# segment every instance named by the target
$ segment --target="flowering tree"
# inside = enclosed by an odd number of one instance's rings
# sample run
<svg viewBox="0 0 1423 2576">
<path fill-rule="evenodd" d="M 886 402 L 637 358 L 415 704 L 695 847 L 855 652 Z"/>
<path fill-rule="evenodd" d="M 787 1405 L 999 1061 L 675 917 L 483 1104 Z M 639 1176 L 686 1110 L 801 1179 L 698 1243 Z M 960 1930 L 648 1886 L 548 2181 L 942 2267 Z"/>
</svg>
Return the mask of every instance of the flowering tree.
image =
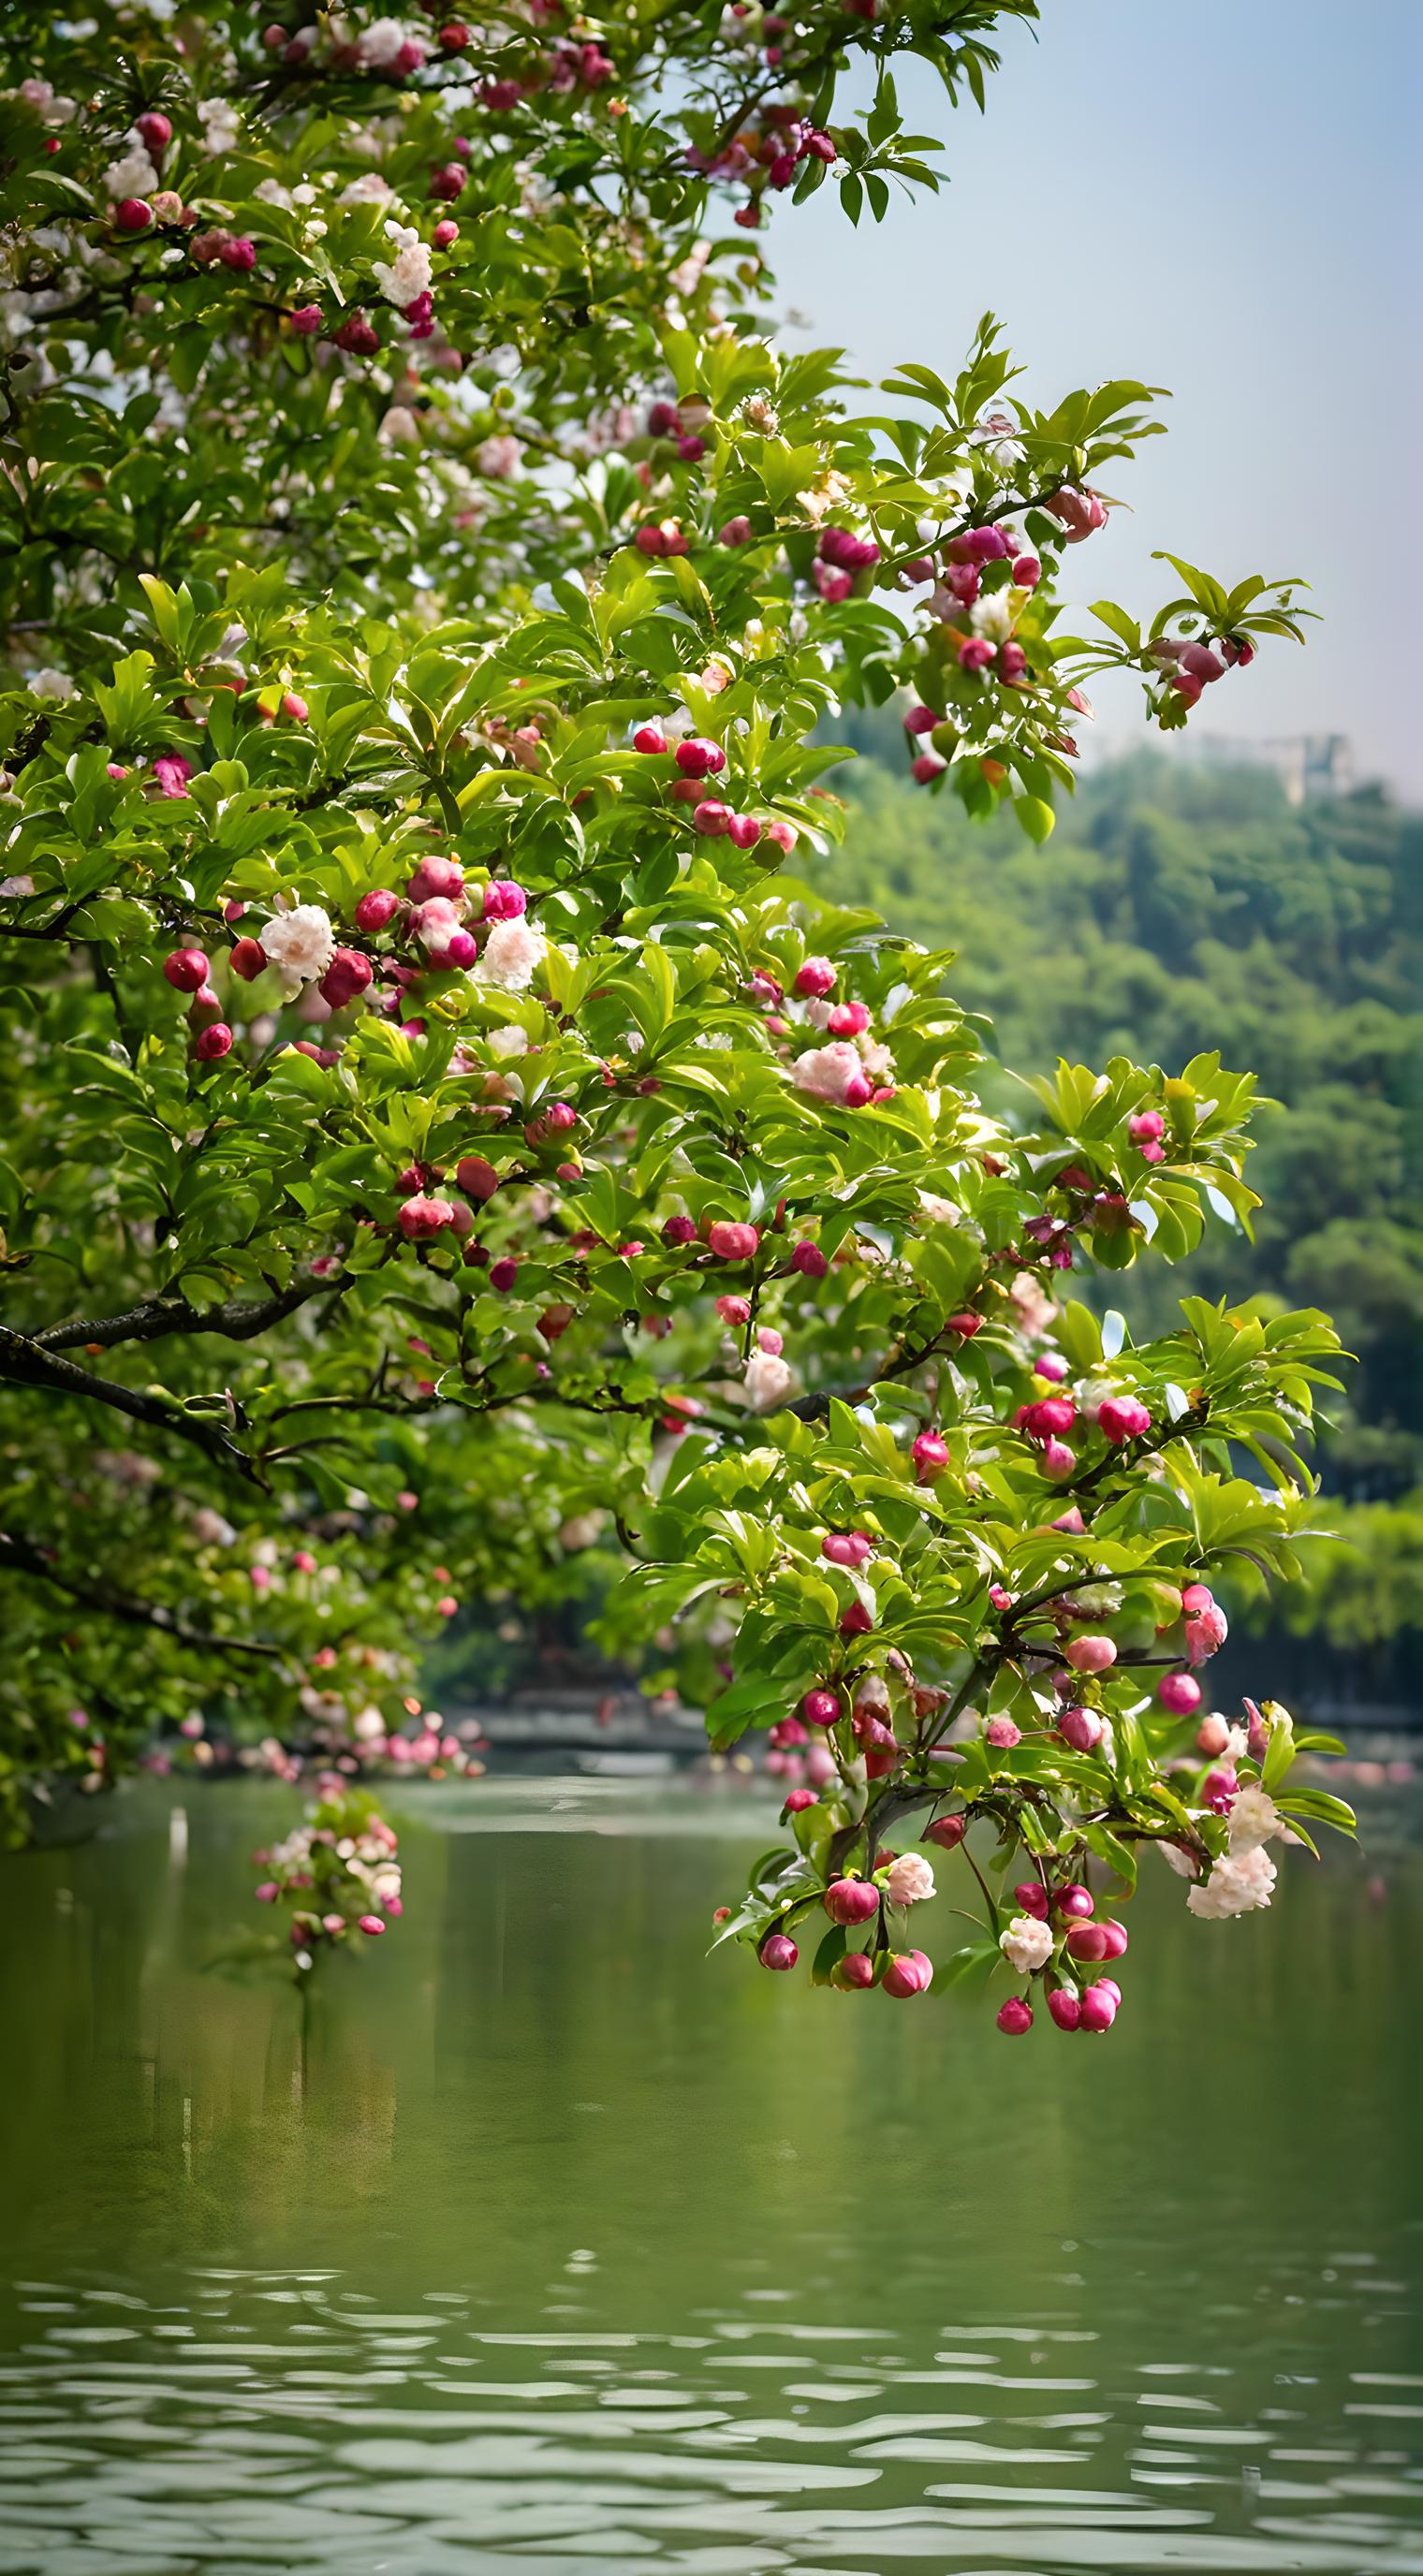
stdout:
<svg viewBox="0 0 1423 2576">
<path fill-rule="evenodd" d="M 1075 1274 L 1188 1255 L 1207 1222 L 1248 1227 L 1248 1078 L 1219 1066 L 1058 1068 L 1005 1124 L 976 1095 L 982 1038 L 944 996 L 946 964 L 815 894 L 815 855 L 839 826 L 820 726 L 840 701 L 902 699 L 915 779 L 1047 839 L 1096 671 L 1131 667 L 1164 729 L 1296 623 L 1289 584 L 1222 584 L 1188 566 L 1149 625 L 1100 600 L 1075 636 L 1060 585 L 1153 417 L 1153 389 L 1125 379 L 1033 408 L 990 317 L 953 382 L 907 364 L 868 411 L 832 351 L 787 357 L 763 335 L 760 232 L 775 201 L 834 185 L 851 223 L 935 175 L 900 114 L 892 68 L 905 54 L 981 103 L 997 22 L 1034 16 L 1033 0 L 853 0 L 812 20 L 649 0 L 598 18 L 527 0 L 456 20 L 259 17 L 205 0 L 176 12 L 12 13 L 3 586 L 7 646 L 0 949 L 8 1085 L 0 1195 L 6 1237 L 3 1756 L 11 1783 L 50 1767 L 100 1780 L 155 1724 L 289 1729 L 299 1700 L 336 1740 L 393 1741 L 420 1641 L 465 1593 L 548 1585 L 563 1551 L 593 1542 L 623 1560 L 603 1632 L 703 1698 L 716 1744 L 763 1726 L 810 1777 L 728 1929 L 784 1968 L 803 1916 L 830 1911 L 815 1974 L 913 1993 L 929 1973 L 900 1919 L 931 1871 L 883 1842 L 911 1814 L 945 1850 L 979 1817 L 1025 1878 L 975 1946 L 1077 2005 L 1076 1962 L 1117 1955 L 1079 1876 L 1090 1857 L 1126 1882 L 1143 1839 L 1175 1853 L 1201 1912 L 1267 1901 L 1270 1833 L 1348 1811 L 1292 1780 L 1289 1721 L 1199 1722 L 1198 1666 L 1226 1633 L 1210 1584 L 1237 1554 L 1288 1579 L 1311 1480 L 1299 1453 L 1336 1341 L 1323 1317 L 1183 1306 L 1176 1331 L 1143 1349 L 1068 1288 Z"/>
</svg>

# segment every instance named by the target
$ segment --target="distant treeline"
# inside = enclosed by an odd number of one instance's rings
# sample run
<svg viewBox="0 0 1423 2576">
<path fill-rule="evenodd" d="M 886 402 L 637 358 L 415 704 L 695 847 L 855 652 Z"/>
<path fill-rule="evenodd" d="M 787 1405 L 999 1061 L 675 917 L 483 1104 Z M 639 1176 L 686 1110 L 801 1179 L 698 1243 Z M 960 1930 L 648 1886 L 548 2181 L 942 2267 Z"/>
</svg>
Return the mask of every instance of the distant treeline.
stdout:
<svg viewBox="0 0 1423 2576">
<path fill-rule="evenodd" d="M 1418 1188 L 1423 1101 L 1423 823 L 1371 789 L 1331 803 L 1292 808 L 1271 774 L 1142 757 L 1091 775 L 1045 848 L 1029 847 L 1011 821 L 987 829 L 908 781 L 894 721 L 887 714 L 856 725 L 860 759 L 834 779 L 852 805 L 847 841 L 813 868 L 816 885 L 847 903 L 869 904 L 923 943 L 958 951 L 949 985 L 964 1006 L 989 1015 L 1004 1064 L 1040 1072 L 1060 1054 L 1098 1065 L 1118 1050 L 1171 1071 L 1201 1048 L 1217 1047 L 1228 1066 L 1253 1068 L 1279 1107 L 1262 1112 L 1249 1177 L 1264 1199 L 1252 1244 L 1214 1232 L 1184 1271 L 1111 1280 L 1113 1302 L 1135 1291 L 1134 1323 L 1169 1329 L 1174 1296 L 1188 1291 L 1329 1309 L 1358 1362 L 1319 1461 L 1329 1498 L 1325 1516 L 1352 1544 L 1311 1548 L 1312 1594 L 1284 1605 L 1292 1627 L 1309 1626 L 1337 1647 L 1370 1650 L 1423 1625 L 1423 1211 Z"/>
</svg>

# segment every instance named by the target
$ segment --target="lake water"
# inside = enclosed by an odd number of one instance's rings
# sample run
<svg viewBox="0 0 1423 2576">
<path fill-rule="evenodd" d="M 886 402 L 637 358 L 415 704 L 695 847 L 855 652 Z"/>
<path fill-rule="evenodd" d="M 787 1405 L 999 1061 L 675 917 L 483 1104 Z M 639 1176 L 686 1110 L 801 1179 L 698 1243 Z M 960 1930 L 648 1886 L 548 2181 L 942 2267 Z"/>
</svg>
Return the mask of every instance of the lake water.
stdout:
<svg viewBox="0 0 1423 2576">
<path fill-rule="evenodd" d="M 638 1784 L 492 1781 L 400 1796 L 408 1912 L 382 1942 L 325 1974 L 305 2009 L 287 1981 L 204 1970 L 251 1909 L 249 1850 L 296 1817 L 298 1794 L 272 1785 L 184 1789 L 186 1843 L 159 1791 L 135 1793 L 91 1845 L 0 1860 L 4 2099 L 0 2111 L 0 2570 L 58 2576 L 330 2571 L 332 2576 L 603 2576 L 621 2567 L 691 2576 L 1081 2576 L 1081 2570 L 1399 2576 L 1423 2569 L 1423 2101 L 1417 2009 L 1423 1865 L 1399 1799 L 1366 1813 L 1364 1854 L 1289 1855 L 1273 1917 L 1197 1926 L 1164 1868 L 1134 1905 L 1124 2013 L 1106 2039 L 1000 2038 L 985 2002 L 823 1994 L 701 1947 L 711 1909 L 771 1835 L 761 1795 Z"/>
</svg>

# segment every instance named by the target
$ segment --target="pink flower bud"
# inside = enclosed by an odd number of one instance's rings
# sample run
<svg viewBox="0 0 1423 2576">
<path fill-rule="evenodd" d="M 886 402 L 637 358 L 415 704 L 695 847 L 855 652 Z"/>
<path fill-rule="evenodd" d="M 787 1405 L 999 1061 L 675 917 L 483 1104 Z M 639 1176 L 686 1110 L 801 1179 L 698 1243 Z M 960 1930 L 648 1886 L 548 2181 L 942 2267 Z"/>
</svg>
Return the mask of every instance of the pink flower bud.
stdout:
<svg viewBox="0 0 1423 2576">
<path fill-rule="evenodd" d="M 1103 1927 L 1091 1921 L 1073 1925 L 1066 1937 L 1065 1947 L 1069 1955 L 1076 1961 L 1087 1963 L 1102 1963 L 1107 1955 L 1107 1946 Z"/>
<path fill-rule="evenodd" d="M 823 1730 L 833 1726 L 844 1713 L 838 1693 L 828 1687 L 816 1686 L 806 1693 L 801 1703 L 801 1712 L 807 1724 Z"/>
<path fill-rule="evenodd" d="M 1024 553 L 1015 558 L 1012 565 L 1012 576 L 1015 586 L 1025 589 L 1035 588 L 1041 577 L 1041 561 L 1034 553 Z"/>
<path fill-rule="evenodd" d="M 210 965 L 206 954 L 201 948 L 187 947 L 174 950 L 165 958 L 162 971 L 170 986 L 182 992 L 195 993 L 209 981 Z"/>
<path fill-rule="evenodd" d="M 1162 1677 L 1157 1694 L 1160 1705 L 1171 1715 L 1190 1716 L 1199 1705 L 1202 1697 L 1201 1686 L 1190 1674 L 1182 1672 L 1168 1672 Z"/>
<path fill-rule="evenodd" d="M 799 832 L 789 820 L 779 817 L 772 817 L 762 824 L 762 837 L 785 854 L 790 854 L 798 846 Z"/>
<path fill-rule="evenodd" d="M 696 804 L 692 816 L 693 828 L 703 836 L 718 837 L 727 833 L 732 819 L 731 808 L 723 801 L 716 799 L 703 799 Z"/>
<path fill-rule="evenodd" d="M 1202 1804 L 1212 1812 L 1218 1814 L 1227 1814 L 1239 1791 L 1238 1775 L 1232 1767 L 1226 1765 L 1209 1769 L 1202 1779 L 1200 1793 Z"/>
<path fill-rule="evenodd" d="M 1081 1995 L 1079 2028 L 1084 2032 L 1101 2033 L 1110 2029 L 1116 2017 L 1118 2007 L 1115 1994 L 1105 1985 L 1099 1982 L 1086 1987 Z"/>
<path fill-rule="evenodd" d="M 232 1028 L 221 1020 L 202 1029 L 196 1038 L 193 1052 L 200 1062 L 212 1062 L 220 1060 L 231 1050 L 234 1041 Z"/>
<path fill-rule="evenodd" d="M 839 1003 L 831 1010 L 826 1025 L 828 1034 L 835 1039 L 851 1038 L 863 1033 L 869 1026 L 869 1011 L 861 1001 Z"/>
<path fill-rule="evenodd" d="M 820 1279 L 826 1275 L 829 1267 L 827 1258 L 817 1245 L 805 1240 L 795 1243 L 790 1256 L 790 1269 L 799 1275 L 812 1279 Z"/>
<path fill-rule="evenodd" d="M 928 1989 L 933 1973 L 932 1964 L 923 1952 L 916 1950 L 908 1953 L 893 1955 L 882 1980 L 884 1992 L 898 1999 L 910 1998 Z"/>
<path fill-rule="evenodd" d="M 818 1803 L 815 1793 L 808 1789 L 795 1789 L 790 1792 L 784 1802 L 783 1812 L 788 1815 L 802 1812 Z"/>
<path fill-rule="evenodd" d="M 997 657 L 997 646 L 986 637 L 974 636 L 965 639 L 959 646 L 957 658 L 960 668 L 971 674 L 981 673 L 989 667 Z"/>
<path fill-rule="evenodd" d="M 1011 1997 L 1000 2007 L 996 2017 L 997 2028 L 1006 2035 L 1023 2035 L 1031 2028 L 1033 2019 L 1032 2009 L 1025 1998 Z"/>
<path fill-rule="evenodd" d="M 874 1542 L 867 1534 L 860 1532 L 826 1533 L 821 1540 L 821 1555 L 825 1561 L 849 1570 L 861 1570 L 873 1553 Z"/>
<path fill-rule="evenodd" d="M 1111 1638 L 1101 1635 L 1084 1635 L 1070 1639 L 1065 1648 L 1066 1659 L 1075 1671 L 1086 1674 L 1095 1674 L 1109 1669 L 1117 1659 L 1117 1646 Z"/>
<path fill-rule="evenodd" d="M 842 1614 L 838 1622 L 839 1633 L 845 1637 L 853 1637 L 871 1632 L 874 1624 L 871 1614 L 861 1601 L 855 1600 Z"/>
<path fill-rule="evenodd" d="M 845 1954 L 833 1967 L 831 1973 L 831 1983 L 841 1990 L 865 1990 L 874 1984 L 874 1961 L 864 1952 L 853 1951 Z"/>
<path fill-rule="evenodd" d="M 1080 2023 L 1080 2004 L 1077 1996 L 1064 1987 L 1057 1987 L 1048 1992 L 1047 2007 L 1050 2016 L 1059 2029 L 1070 2032 L 1078 2030 Z"/>
<path fill-rule="evenodd" d="M 715 1299 L 715 1310 L 719 1318 L 728 1326 L 734 1328 L 744 1327 L 750 1320 L 751 1310 L 750 1303 L 744 1296 L 726 1295 Z"/>
<path fill-rule="evenodd" d="M 922 785 L 929 785 L 947 769 L 949 763 L 939 754 L 931 750 L 919 754 L 911 764 L 911 774 L 916 782 Z"/>
<path fill-rule="evenodd" d="M 1036 1879 L 1019 1883 L 1013 1890 L 1014 1901 L 1021 1911 L 1036 1920 L 1046 1920 L 1050 1909 L 1050 1902 L 1048 1892 L 1041 1882 Z"/>
<path fill-rule="evenodd" d="M 725 754 L 722 747 L 706 738 L 691 736 L 685 738 L 676 745 L 674 756 L 677 769 L 685 778 L 696 779 L 720 773 L 725 766 Z"/>
<path fill-rule="evenodd" d="M 757 1250 L 760 1238 L 758 1229 L 751 1224 L 717 1219 L 707 1229 L 707 1247 L 718 1258 L 739 1263 L 751 1259 Z"/>
<path fill-rule="evenodd" d="M 744 514 L 727 519 L 718 532 L 718 541 L 723 547 L 736 548 L 751 542 L 753 534 L 752 522 Z"/>
<path fill-rule="evenodd" d="M 1022 1741 L 1021 1731 L 1014 1721 L 1003 1715 L 991 1717 L 984 1729 L 984 1741 L 995 1750 L 1011 1750 Z"/>
<path fill-rule="evenodd" d="M 257 1901 L 268 1903 L 275 1901 L 280 1892 L 278 1882 L 269 1880 L 261 1883 L 254 1888 L 254 1895 Z"/>
<path fill-rule="evenodd" d="M 644 724 L 635 731 L 632 738 L 633 747 L 640 755 L 654 756 L 665 754 L 669 748 L 668 740 L 660 721 L 653 720 Z"/>
<path fill-rule="evenodd" d="M 1155 1109 L 1131 1114 L 1127 1122 L 1129 1135 L 1136 1141 L 1155 1141 L 1161 1139 L 1165 1129 L 1165 1120 L 1163 1114 Z"/>
<path fill-rule="evenodd" d="M 1075 1705 L 1064 1710 L 1058 1720 L 1057 1733 L 1074 1750 L 1087 1755 L 1096 1750 L 1103 1737 L 1103 1722 L 1099 1716 L 1083 1707 Z"/>
<path fill-rule="evenodd" d="M 1082 1883 L 1068 1883 L 1055 1892 L 1052 1902 L 1058 1912 L 1070 1920 L 1086 1920 L 1095 1913 L 1095 1900 L 1090 1889 Z"/>
<path fill-rule="evenodd" d="M 1096 1422 L 1108 1440 L 1116 1445 L 1144 1435 L 1151 1427 L 1152 1418 L 1148 1409 L 1138 1398 L 1130 1396 L 1112 1396 L 1103 1400 L 1096 1409 Z"/>
<path fill-rule="evenodd" d="M 1224 1718 L 1218 1714 L 1212 1714 L 1203 1719 L 1197 1731 L 1195 1742 L 1197 1750 L 1209 1760 L 1215 1760 L 1226 1751 L 1229 1740 L 1229 1728 Z"/>
<path fill-rule="evenodd" d="M 755 847 L 762 837 L 762 825 L 756 818 L 748 815 L 732 814 L 727 826 L 727 835 L 734 847 L 741 852 Z"/>
<path fill-rule="evenodd" d="M 922 1839 L 944 1850 L 954 1850 L 963 1841 L 967 1820 L 963 1814 L 951 1813 L 934 1819 L 926 1829 Z"/>
<path fill-rule="evenodd" d="M 321 307 L 315 303 L 309 303 L 293 310 L 288 316 L 289 326 L 301 336 L 312 336 L 322 331 L 324 319 Z"/>
<path fill-rule="evenodd" d="M 483 901 L 483 916 L 486 922 L 503 922 L 524 917 L 528 899 L 525 889 L 515 881 L 495 878 L 485 886 Z"/>
<path fill-rule="evenodd" d="M 368 988 L 372 981 L 373 971 L 369 960 L 359 951 L 339 946 L 334 952 L 331 963 L 317 988 L 334 1011 L 348 1005 Z"/>
<path fill-rule="evenodd" d="M 786 1935 L 773 1933 L 764 1939 L 759 1950 L 760 1963 L 769 1970 L 784 1972 L 795 1968 L 799 1955 L 796 1943 Z"/>
<path fill-rule="evenodd" d="M 828 958 L 812 956 L 806 958 L 797 972 L 791 989 L 797 998 L 823 999 L 832 991 L 837 978 L 837 970 Z"/>
<path fill-rule="evenodd" d="M 880 1893 L 872 1882 L 861 1879 L 840 1879 L 828 1886 L 823 1899 L 824 1909 L 834 1923 L 846 1926 L 854 1926 L 866 1922 L 879 1912 Z"/>
<path fill-rule="evenodd" d="M 1107 1920 L 1098 1927 L 1106 1944 L 1102 1955 L 1108 1962 L 1125 1955 L 1129 1945 L 1129 1938 L 1125 1926 L 1114 1920 Z"/>
<path fill-rule="evenodd" d="M 1051 1439 L 1044 1446 L 1041 1457 L 1042 1472 L 1052 1481 L 1062 1481 L 1073 1474 L 1076 1466 L 1075 1454 L 1067 1445 L 1057 1439 Z"/>
<path fill-rule="evenodd" d="M 917 1480 L 922 1485 L 931 1485 L 943 1474 L 950 1462 L 950 1453 L 947 1442 L 935 1431 L 925 1431 L 915 1439 L 911 1453 Z"/>
<path fill-rule="evenodd" d="M 944 718 L 926 706 L 919 703 L 910 709 L 904 719 L 904 730 L 913 737 L 931 732 Z"/>
<path fill-rule="evenodd" d="M 126 234 L 138 234 L 148 229 L 153 221 L 153 211 L 151 205 L 143 199 L 129 197 L 120 201 L 115 209 L 113 220 L 115 229 Z"/>
<path fill-rule="evenodd" d="M 424 1241 L 432 1239 L 454 1222 L 454 1208 L 445 1198 L 418 1193 L 407 1198 L 397 1212 L 397 1222 L 401 1233 L 407 1241 Z"/>
<path fill-rule="evenodd" d="M 491 1264 L 488 1275 L 490 1287 L 500 1294 L 511 1292 L 516 1282 L 518 1265 L 517 1257 L 505 1255 Z"/>
<path fill-rule="evenodd" d="M 670 1248 L 681 1248 L 696 1240 L 697 1230 L 695 1223 L 690 1217 L 678 1214 L 668 1218 L 662 1228 L 662 1241 Z"/>
<path fill-rule="evenodd" d="M 387 1926 L 381 1917 L 371 1914 L 364 1914 L 357 1919 L 357 1928 L 368 1937 L 375 1937 L 381 1935 Z"/>
</svg>

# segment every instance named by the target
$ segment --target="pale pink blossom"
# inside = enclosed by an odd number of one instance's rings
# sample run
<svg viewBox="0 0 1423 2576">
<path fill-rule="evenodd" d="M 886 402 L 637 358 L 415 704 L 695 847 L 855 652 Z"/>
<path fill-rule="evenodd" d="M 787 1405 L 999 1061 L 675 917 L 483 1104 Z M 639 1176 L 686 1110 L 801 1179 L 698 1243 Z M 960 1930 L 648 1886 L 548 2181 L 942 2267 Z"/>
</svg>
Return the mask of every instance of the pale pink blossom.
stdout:
<svg viewBox="0 0 1423 2576">
<path fill-rule="evenodd" d="M 922 1854 L 911 1852 L 898 1856 L 889 1870 L 886 1886 L 891 1902 L 900 1906 L 907 1906 L 934 1897 L 936 1887 L 932 1866 Z"/>
<path fill-rule="evenodd" d="M 544 957 L 546 944 L 540 934 L 523 917 L 493 924 L 488 932 L 476 971 L 479 982 L 507 991 L 516 991 L 528 988 Z"/>
<path fill-rule="evenodd" d="M 276 969 L 289 998 L 304 984 L 319 980 L 331 964 L 335 948 L 334 930 L 328 915 L 320 906 L 300 904 L 290 910 L 277 913 L 260 929 L 259 937 L 269 965 Z"/>
</svg>

